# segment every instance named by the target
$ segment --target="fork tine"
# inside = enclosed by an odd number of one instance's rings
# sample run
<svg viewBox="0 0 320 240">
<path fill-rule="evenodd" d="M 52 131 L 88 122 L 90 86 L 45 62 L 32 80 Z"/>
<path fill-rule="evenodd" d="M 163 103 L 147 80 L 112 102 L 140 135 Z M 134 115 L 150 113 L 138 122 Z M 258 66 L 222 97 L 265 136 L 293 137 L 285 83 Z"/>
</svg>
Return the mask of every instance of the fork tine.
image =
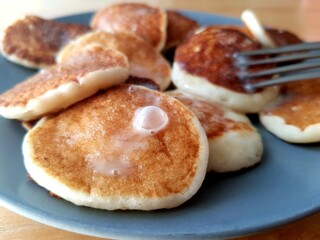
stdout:
<svg viewBox="0 0 320 240">
<path fill-rule="evenodd" d="M 245 80 L 251 78 L 255 78 L 270 75 L 282 73 L 292 72 L 300 70 L 304 70 L 313 68 L 320 67 L 320 61 L 316 61 L 318 62 L 305 62 L 296 64 L 292 64 L 287 66 L 278 67 L 262 71 L 256 72 L 252 72 L 252 73 L 244 71 L 240 71 L 238 74 L 238 76 L 241 80 Z"/>
<path fill-rule="evenodd" d="M 269 64 L 283 62 L 287 62 L 297 60 L 305 59 L 320 58 L 320 52 L 310 52 L 306 53 L 300 53 L 281 56 L 270 58 L 256 60 L 252 60 L 245 57 L 237 57 L 235 63 L 237 66 L 242 67 L 250 66 L 255 65 Z"/>
<path fill-rule="evenodd" d="M 267 48 L 253 51 L 241 52 L 235 54 L 235 57 L 246 56 L 246 57 L 253 56 L 261 55 L 274 54 L 286 53 L 303 51 L 310 50 L 320 50 L 320 42 L 311 42 L 307 43 L 303 43 L 290 45 L 281 47 L 273 48 Z"/>
<path fill-rule="evenodd" d="M 308 79 L 315 79 L 320 77 L 320 71 L 316 71 L 318 72 L 308 72 L 297 74 L 297 73 L 290 75 L 280 77 L 265 81 L 262 82 L 252 83 L 248 81 L 244 83 L 244 88 L 249 92 L 251 92 L 259 88 L 267 87 L 269 86 L 296 81 Z"/>
</svg>

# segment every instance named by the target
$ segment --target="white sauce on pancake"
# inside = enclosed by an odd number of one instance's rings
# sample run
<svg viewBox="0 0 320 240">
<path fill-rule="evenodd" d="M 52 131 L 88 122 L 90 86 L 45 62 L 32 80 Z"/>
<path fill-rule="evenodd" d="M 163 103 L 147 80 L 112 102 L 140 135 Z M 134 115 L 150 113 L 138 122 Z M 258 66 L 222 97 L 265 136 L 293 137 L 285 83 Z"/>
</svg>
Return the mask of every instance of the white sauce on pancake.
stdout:
<svg viewBox="0 0 320 240">
<path fill-rule="evenodd" d="M 131 164 L 129 159 L 135 151 L 138 155 L 138 150 L 142 150 L 148 147 L 147 143 L 143 141 L 144 137 L 140 134 L 135 133 L 130 127 L 129 129 L 125 131 L 120 134 L 112 136 L 113 148 L 105 151 L 105 154 L 101 154 L 101 151 L 97 151 L 86 155 L 85 158 L 89 167 L 93 170 L 94 173 L 102 174 L 110 176 L 128 176 L 133 168 L 141 169 L 143 166 L 135 166 Z"/>
<path fill-rule="evenodd" d="M 168 121 L 168 117 L 167 113 L 157 106 L 148 106 L 137 109 L 133 120 L 133 126 L 136 131 L 141 134 L 153 134 L 161 130 L 167 125 Z"/>
<path fill-rule="evenodd" d="M 139 158 L 144 149 L 148 147 L 146 140 L 146 136 L 154 134 L 165 128 L 169 122 L 169 118 L 166 112 L 158 106 L 162 100 L 152 94 L 146 94 L 144 97 L 148 105 L 137 109 L 133 117 L 131 126 L 121 131 L 121 133 L 111 136 L 113 144 L 113 147 L 102 151 L 97 151 L 86 155 L 85 158 L 89 167 L 97 174 L 102 174 L 110 176 L 119 176 L 124 177 L 129 175 L 133 169 L 141 170 L 143 166 L 137 166 L 132 164 L 129 159 L 131 159 L 133 155 Z M 135 90 L 130 86 L 127 91 L 132 92 Z M 104 131 L 109 132 L 106 128 Z"/>
<path fill-rule="evenodd" d="M 100 150 L 86 155 L 85 157 L 88 167 L 92 169 L 94 173 L 107 175 L 110 176 L 128 176 L 133 169 L 142 169 L 142 166 L 136 166 L 131 164 L 129 159 L 131 159 L 133 155 L 138 158 L 141 152 L 149 146 L 146 141 L 146 136 L 151 135 L 165 128 L 168 123 L 168 114 L 158 106 L 145 106 L 137 109 L 132 121 L 132 126 L 118 134 L 111 136 L 113 144 L 113 147 L 105 150 L 101 152 Z"/>
</svg>

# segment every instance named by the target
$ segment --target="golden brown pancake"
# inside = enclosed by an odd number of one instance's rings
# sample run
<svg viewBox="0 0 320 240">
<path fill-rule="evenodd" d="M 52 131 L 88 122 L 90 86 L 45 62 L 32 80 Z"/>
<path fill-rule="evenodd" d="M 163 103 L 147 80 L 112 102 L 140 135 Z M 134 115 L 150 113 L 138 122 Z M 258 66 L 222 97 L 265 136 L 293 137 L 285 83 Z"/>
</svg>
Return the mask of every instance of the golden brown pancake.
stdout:
<svg viewBox="0 0 320 240">
<path fill-rule="evenodd" d="M 209 26 L 211 30 L 215 29 L 219 30 L 223 29 L 230 30 L 234 30 L 239 31 L 246 35 L 250 38 L 253 39 L 254 37 L 251 33 L 245 26 L 235 25 L 224 24 L 222 25 L 211 25 Z M 195 32 L 200 33 L 202 31 L 207 30 L 207 27 L 201 27 Z"/>
<path fill-rule="evenodd" d="M 281 88 L 279 97 L 268 105 L 259 115 L 260 120 L 263 126 L 277 137 L 285 141 L 293 143 L 307 143 L 320 142 L 320 110 L 319 112 L 320 100 L 319 94 L 320 88 L 320 79 L 316 79 L 312 80 L 303 80 L 300 82 L 294 82 L 281 85 Z M 294 39 L 284 39 L 278 38 L 278 44 L 293 43 L 297 40 Z"/>
<path fill-rule="evenodd" d="M 188 37 L 192 35 L 199 26 L 197 22 L 175 11 L 171 11 L 170 10 L 166 11 L 168 20 L 167 27 L 167 36 L 165 45 L 164 49 L 169 49 L 177 46 L 181 43 Z"/>
<path fill-rule="evenodd" d="M 205 101 L 186 94 L 179 91 L 172 91 L 167 94 L 176 98 L 188 107 L 198 118 L 207 135 L 209 146 L 209 158 L 207 171 L 224 172 L 236 171 L 245 168 L 252 166 L 260 161 L 263 153 L 263 146 L 261 138 L 255 127 L 251 124 L 249 119 L 245 115 L 237 113 L 222 107 L 216 104 L 209 103 Z"/>
<path fill-rule="evenodd" d="M 259 44 L 237 29 L 218 28 L 214 27 L 208 27 L 202 31 L 194 35 L 177 47 L 175 54 L 172 75 L 172 79 L 175 85 L 183 91 L 205 98 L 209 101 L 218 103 L 235 110 L 242 112 L 258 112 L 270 101 L 274 99 L 277 95 L 278 91 L 277 87 L 270 87 L 254 93 L 247 93 L 237 75 L 239 71 L 238 67 L 234 63 L 233 55 L 237 52 L 255 50 L 260 48 Z M 260 71 L 271 67 L 269 66 L 256 66 L 248 69 L 251 72 Z"/>
<path fill-rule="evenodd" d="M 271 29 L 266 29 L 267 34 L 272 38 L 276 45 L 277 46 L 283 46 L 293 44 L 297 44 L 302 42 L 302 41 L 298 36 L 293 33 L 286 30 L 281 29 L 269 28 Z"/>
<path fill-rule="evenodd" d="M 304 80 L 299 82 L 295 82 L 283 85 L 281 89 L 281 93 L 278 99 L 272 103 L 260 113 L 260 119 L 263 125 L 271 132 L 278 137 L 286 141 L 296 143 L 302 143 L 319 142 L 320 140 L 320 79 L 315 80 Z"/>
<path fill-rule="evenodd" d="M 264 28 L 267 34 L 271 37 L 274 42 L 276 46 L 282 46 L 286 45 L 293 44 L 301 43 L 302 41 L 298 36 L 291 32 L 283 29 L 271 28 Z M 250 31 L 247 27 L 245 27 L 234 25 L 215 25 L 211 27 L 213 27 L 221 29 L 234 29 L 242 32 L 248 36 L 253 39 L 255 39 L 255 37 Z"/>
<path fill-rule="evenodd" d="M 162 208 L 171 208 L 182 204 L 197 192 L 205 176 L 208 157 L 208 144 L 203 130 L 198 120 L 191 111 L 178 101 L 162 93 L 138 86 L 123 84 L 99 93 L 80 102 L 60 113 L 43 119 L 28 133 L 24 140 L 23 147 L 24 160 L 27 170 L 35 182 L 57 195 L 75 204 L 111 210 L 120 209 L 129 209 L 150 210 Z M 144 122 L 145 130 L 152 130 L 145 132 L 137 130 L 134 120 L 142 110 L 151 106 L 161 110 L 167 117 L 166 124 L 159 129 L 154 131 L 147 127 L 150 122 Z"/>
<path fill-rule="evenodd" d="M 1 95 L 0 96 L 0 113 L 3 117 L 24 120 L 30 120 L 37 119 L 45 114 L 63 109 L 80 100 L 92 95 L 100 89 L 104 89 L 117 84 L 122 83 L 128 78 L 128 72 L 129 64 L 126 56 L 115 50 L 107 49 L 97 46 L 86 47 L 74 57 L 63 63 L 42 71 L 35 75 L 18 84 Z"/>
<path fill-rule="evenodd" d="M 320 142 L 320 110 L 319 112 L 320 100 L 319 94 L 320 88 L 320 79 L 315 79 L 313 80 L 305 80 L 298 82 L 294 82 L 281 85 L 281 89 L 279 97 L 262 111 L 259 116 L 264 127 L 279 138 L 288 142 L 297 143 L 303 143 Z M 283 46 L 293 44 L 301 43 L 302 41 L 299 37 L 292 33 L 284 30 L 270 29 L 266 31 L 278 46 Z"/>
<path fill-rule="evenodd" d="M 92 28 L 108 32 L 121 31 L 126 31 L 131 32 L 142 38 L 144 40 L 158 51 L 162 50 L 164 46 L 166 38 L 167 17 L 165 12 L 158 8 L 149 6 L 144 4 L 136 3 L 122 3 L 109 6 L 97 12 L 94 16 L 91 22 Z"/>
<path fill-rule="evenodd" d="M 63 62 L 75 55 L 84 47 L 91 44 L 97 44 L 106 48 L 115 49 L 125 54 L 128 58 L 130 66 L 129 73 L 132 76 L 151 79 L 157 83 L 162 90 L 166 89 L 169 85 L 171 81 L 171 68 L 167 60 L 153 48 L 147 44 L 143 40 L 131 33 L 119 32 L 110 33 L 100 31 L 88 33 L 82 36 L 65 46 L 60 52 L 57 57 L 57 62 Z"/>
<path fill-rule="evenodd" d="M 21 65 L 32 68 L 44 68 L 55 64 L 55 55 L 61 47 L 71 40 L 91 29 L 87 26 L 78 24 L 57 22 L 45 19 L 35 16 L 26 16 L 25 18 L 18 20 L 5 29 L 2 41 L 2 54 L 9 60 Z"/>
<path fill-rule="evenodd" d="M 244 51 L 256 50 L 260 48 L 259 44 L 249 38 L 241 32 L 235 29 L 225 28 L 208 27 L 203 31 L 192 37 L 185 43 L 180 45 L 177 49 L 174 61 L 183 64 L 183 69 L 188 72 L 201 77 L 208 79 L 209 82 L 240 93 L 247 93 L 240 81 L 236 74 L 239 69 L 234 65 L 234 61 L 232 57 L 234 53 Z M 252 72 L 264 70 L 266 67 L 259 67 L 255 69 L 251 69 Z"/>
</svg>

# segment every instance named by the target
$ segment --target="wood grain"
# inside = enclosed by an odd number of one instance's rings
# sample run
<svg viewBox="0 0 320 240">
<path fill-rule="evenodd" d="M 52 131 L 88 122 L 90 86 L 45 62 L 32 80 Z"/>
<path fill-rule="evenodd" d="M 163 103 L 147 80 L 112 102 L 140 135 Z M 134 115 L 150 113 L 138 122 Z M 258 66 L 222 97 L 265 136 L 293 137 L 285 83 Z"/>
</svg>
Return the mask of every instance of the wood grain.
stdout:
<svg viewBox="0 0 320 240">
<path fill-rule="evenodd" d="M 0 207 L 0 239 L 7 240 L 19 240 L 24 239 L 29 240 L 74 240 L 72 239 L 81 240 L 96 240 L 103 239 L 94 237 L 82 235 L 58 229 L 38 223 L 16 214 L 4 208 Z M 255 234 L 247 237 L 235 238 L 234 240 L 320 240 L 320 213 L 317 213 L 289 224 L 275 228 L 265 232 Z"/>
<path fill-rule="evenodd" d="M 319 29 L 320 17 L 320 0 L 214 0 L 159 0 L 155 1 L 147 0 L 141 0 L 138 2 L 144 2 L 165 8 L 193 10 L 214 13 L 228 16 L 239 17 L 242 11 L 247 8 L 254 10 L 260 18 L 264 24 L 293 31 L 306 40 L 311 41 L 320 40 L 320 33 Z M 120 2 L 116 0 L 70 0 L 66 1 L 62 0 L 30 0 L 26 1 L 16 0 L 0 0 L 0 29 L 2 29 L 14 19 L 21 16 L 26 13 L 39 15 L 47 18 L 51 18 L 64 15 L 82 12 L 93 11 L 111 3 Z M 7 240 L 18 240 L 22 239 L 43 240 L 94 240 L 101 239 L 69 232 L 38 223 L 16 214 L 4 208 L 0 207 L 0 239 Z M 320 239 L 320 212 L 296 221 L 274 229 L 247 237 L 237 238 L 237 240 L 315 240 Z M 130 0 L 126 2 L 135 2 Z"/>
</svg>

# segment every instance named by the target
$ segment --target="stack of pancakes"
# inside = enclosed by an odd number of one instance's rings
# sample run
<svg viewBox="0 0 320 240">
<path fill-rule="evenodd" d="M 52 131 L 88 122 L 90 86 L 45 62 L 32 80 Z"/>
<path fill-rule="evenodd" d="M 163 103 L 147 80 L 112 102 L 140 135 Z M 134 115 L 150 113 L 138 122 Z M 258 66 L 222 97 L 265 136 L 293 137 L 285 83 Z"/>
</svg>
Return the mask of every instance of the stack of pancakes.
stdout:
<svg viewBox="0 0 320 240">
<path fill-rule="evenodd" d="M 90 26 L 56 22 L 30 16 L 15 22 L 5 30 L 1 45 L 2 55 L 15 63 L 28 67 L 41 68 L 39 72 L 0 95 L 0 114 L 4 117 L 23 121 L 28 130 L 23 142 L 23 152 L 26 169 L 34 181 L 54 194 L 75 204 L 110 210 L 125 209 L 152 210 L 179 206 L 193 196 L 201 186 L 207 171 L 230 172 L 253 166 L 261 160 L 263 151 L 262 138 L 245 114 L 259 112 L 278 96 L 278 87 L 267 88 L 254 93 L 246 93 L 238 81 L 231 59 L 235 51 L 259 49 L 261 45 L 247 32 L 239 27 L 210 26 L 200 30 L 197 22 L 174 11 L 168 11 L 142 4 L 124 3 L 109 6 L 97 12 L 93 17 Z M 172 73 L 170 64 L 160 52 L 175 48 L 175 54 Z M 177 89 L 164 92 L 171 85 L 171 77 Z M 30 43 L 26 43 L 23 39 L 29 39 Z"/>
<path fill-rule="evenodd" d="M 312 143 L 320 141 L 320 113 L 319 109 L 320 103 L 319 93 L 320 89 L 320 79 L 314 79 L 305 81 L 288 83 L 280 85 L 280 93 L 277 98 L 267 104 L 259 114 L 259 118 L 263 126 L 277 137 L 285 141 L 292 143 Z M 250 23 L 250 19 L 255 18 L 254 12 L 246 11 L 241 15 L 253 38 L 254 38 L 266 47 L 275 46 L 281 46 L 300 43 L 303 41 L 294 34 L 284 30 L 270 29 L 264 30 L 257 19 L 255 20 L 255 24 Z"/>
</svg>

